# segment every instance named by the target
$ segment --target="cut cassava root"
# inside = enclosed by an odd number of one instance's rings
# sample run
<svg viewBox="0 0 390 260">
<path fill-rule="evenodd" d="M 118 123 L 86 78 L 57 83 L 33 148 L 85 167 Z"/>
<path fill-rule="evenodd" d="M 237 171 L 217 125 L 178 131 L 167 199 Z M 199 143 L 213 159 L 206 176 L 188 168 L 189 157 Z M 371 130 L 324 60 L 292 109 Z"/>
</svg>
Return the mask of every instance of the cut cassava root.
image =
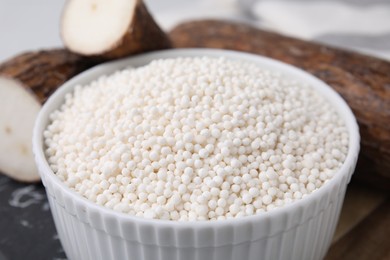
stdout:
<svg viewBox="0 0 390 260">
<path fill-rule="evenodd" d="M 171 46 L 168 36 L 162 31 L 148 11 L 142 0 L 119 0 L 111 1 L 95 0 L 87 1 L 69 0 L 64 9 L 62 18 L 61 33 L 65 46 L 70 50 L 81 55 L 92 56 L 98 55 L 109 59 L 120 58 L 131 54 L 140 53 L 153 50 L 168 48 Z"/>
<path fill-rule="evenodd" d="M 64 82 L 75 75 L 98 63 L 100 61 L 85 58 L 65 50 L 54 50 L 50 51 L 31 52 L 19 55 L 0 65 L 0 95 L 1 99 L 0 120 L 0 172 L 1 172 L 16 180 L 26 182 L 34 182 L 40 180 L 33 158 L 31 144 L 33 124 L 41 106 L 51 94 Z"/>
<path fill-rule="evenodd" d="M 360 126 L 362 150 L 357 169 L 357 176 L 361 179 L 378 187 L 390 188 L 390 63 L 382 60 L 309 42 L 288 37 L 254 28 L 246 25 L 230 22 L 211 20 L 204 20 L 184 23 L 173 29 L 170 34 L 174 47 L 194 47 L 230 49 L 254 53 L 281 60 L 301 68 L 313 74 L 329 84 L 345 99 L 354 112 Z"/>
</svg>

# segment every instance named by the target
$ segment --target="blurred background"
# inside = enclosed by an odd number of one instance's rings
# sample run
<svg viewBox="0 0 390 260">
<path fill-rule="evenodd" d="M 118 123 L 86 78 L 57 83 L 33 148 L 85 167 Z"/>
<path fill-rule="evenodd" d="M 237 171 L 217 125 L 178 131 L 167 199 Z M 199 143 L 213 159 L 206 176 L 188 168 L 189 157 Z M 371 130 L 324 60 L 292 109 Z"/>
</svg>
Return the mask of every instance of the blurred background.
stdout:
<svg viewBox="0 0 390 260">
<path fill-rule="evenodd" d="M 200 18 L 220 18 L 239 21 L 300 38 L 312 40 L 348 49 L 352 49 L 390 60 L 390 0 L 145 0 L 148 7 L 160 25 L 166 30 L 170 29 L 179 22 Z M 22 51 L 62 45 L 59 34 L 59 19 L 64 0 L 0 0 L 0 30 L 1 34 L 0 49 L 0 62 Z"/>
</svg>

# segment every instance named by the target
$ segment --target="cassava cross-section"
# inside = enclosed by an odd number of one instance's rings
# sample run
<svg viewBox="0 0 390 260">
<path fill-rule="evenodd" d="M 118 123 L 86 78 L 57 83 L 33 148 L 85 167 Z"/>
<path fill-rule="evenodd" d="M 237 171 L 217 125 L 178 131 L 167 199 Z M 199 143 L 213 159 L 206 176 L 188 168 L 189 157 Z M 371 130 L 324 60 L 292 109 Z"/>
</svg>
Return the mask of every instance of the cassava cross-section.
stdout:
<svg viewBox="0 0 390 260">
<path fill-rule="evenodd" d="M 97 60 L 88 59 L 71 53 L 65 50 L 54 50 L 50 51 L 32 52 L 19 55 L 0 65 L 0 95 L 1 99 L 0 120 L 0 172 L 4 173 L 12 178 L 20 181 L 29 182 L 39 181 L 39 176 L 34 163 L 31 144 L 32 136 L 32 131 L 35 119 L 42 105 L 50 95 L 64 82 L 75 75 L 96 64 Z"/>
<path fill-rule="evenodd" d="M 61 32 L 62 38 L 66 47 L 73 52 L 88 56 L 98 55 L 110 59 L 123 57 L 131 54 L 140 53 L 152 50 L 170 48 L 170 42 L 168 37 L 160 28 L 149 13 L 142 0 L 91 0 L 85 1 L 69 0 L 65 6 L 62 17 Z"/>
</svg>

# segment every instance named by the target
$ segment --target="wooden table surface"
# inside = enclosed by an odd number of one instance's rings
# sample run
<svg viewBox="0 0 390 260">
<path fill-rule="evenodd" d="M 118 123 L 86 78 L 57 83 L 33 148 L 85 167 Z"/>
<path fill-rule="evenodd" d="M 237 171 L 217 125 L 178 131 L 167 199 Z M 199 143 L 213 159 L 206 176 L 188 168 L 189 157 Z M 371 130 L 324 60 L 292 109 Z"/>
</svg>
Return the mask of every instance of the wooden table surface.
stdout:
<svg viewBox="0 0 390 260">
<path fill-rule="evenodd" d="M 390 260 L 390 197 L 387 191 L 369 187 L 353 179 L 348 187 L 340 218 L 333 242 L 325 259 L 329 260 Z"/>
</svg>

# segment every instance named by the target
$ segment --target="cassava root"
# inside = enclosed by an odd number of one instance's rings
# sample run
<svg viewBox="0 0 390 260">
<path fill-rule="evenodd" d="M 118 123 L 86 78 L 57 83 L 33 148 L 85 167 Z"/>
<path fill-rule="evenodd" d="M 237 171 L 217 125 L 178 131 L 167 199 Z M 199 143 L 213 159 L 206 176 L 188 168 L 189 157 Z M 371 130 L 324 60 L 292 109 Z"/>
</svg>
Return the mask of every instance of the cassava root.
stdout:
<svg viewBox="0 0 390 260">
<path fill-rule="evenodd" d="M 1 172 L 16 180 L 26 182 L 34 182 L 40 180 L 33 158 L 31 145 L 32 131 L 35 119 L 41 106 L 46 100 L 59 86 L 72 77 L 96 64 L 101 61 L 94 59 L 88 59 L 62 49 L 56 50 L 24 53 L 9 60 L 0 65 L 0 94 L 1 98 L 0 121 L 0 172 Z"/>
</svg>

